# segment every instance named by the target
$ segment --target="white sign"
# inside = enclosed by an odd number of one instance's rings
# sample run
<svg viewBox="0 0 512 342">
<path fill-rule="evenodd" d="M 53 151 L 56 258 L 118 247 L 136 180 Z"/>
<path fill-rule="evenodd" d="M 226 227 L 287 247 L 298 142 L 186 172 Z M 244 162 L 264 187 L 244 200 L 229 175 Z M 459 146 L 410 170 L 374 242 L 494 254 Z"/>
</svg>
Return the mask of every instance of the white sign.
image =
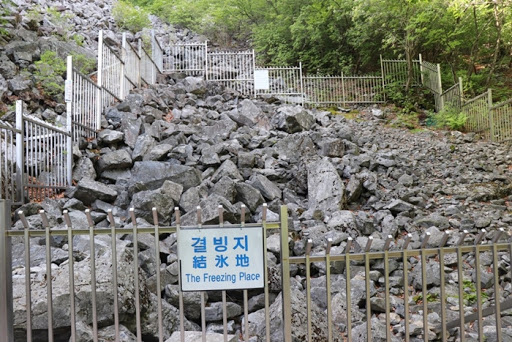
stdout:
<svg viewBox="0 0 512 342">
<path fill-rule="evenodd" d="M 269 71 L 266 69 L 262 70 L 256 70 L 254 71 L 254 75 L 255 89 L 258 90 L 269 90 Z"/>
<path fill-rule="evenodd" d="M 178 230 L 178 256 L 180 263 L 180 280 L 182 291 L 226 290 L 239 289 L 262 288 L 264 284 L 263 226 L 251 227 L 229 226 L 231 227 L 201 228 L 187 228 Z"/>
<path fill-rule="evenodd" d="M 71 102 L 72 100 L 72 81 L 71 79 L 67 79 L 66 81 L 65 79 L 65 102 Z"/>
</svg>

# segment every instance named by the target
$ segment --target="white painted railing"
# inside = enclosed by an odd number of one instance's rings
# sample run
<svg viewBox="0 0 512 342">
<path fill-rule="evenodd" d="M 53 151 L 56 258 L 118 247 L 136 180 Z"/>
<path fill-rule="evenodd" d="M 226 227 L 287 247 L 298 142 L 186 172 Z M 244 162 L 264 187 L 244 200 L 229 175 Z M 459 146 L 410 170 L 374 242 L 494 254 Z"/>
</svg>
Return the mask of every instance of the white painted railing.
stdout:
<svg viewBox="0 0 512 342">
<path fill-rule="evenodd" d="M 71 186 L 72 178 L 72 149 L 71 116 L 67 118 L 66 127 L 58 127 L 23 113 L 23 101 L 16 101 L 16 129 L 6 122 L 0 122 L 1 142 L 2 147 L 1 151 L 2 187 L 2 198 L 11 200 L 12 204 L 23 204 L 25 198 L 30 200 L 40 201 L 47 197 L 52 197 Z"/>
</svg>

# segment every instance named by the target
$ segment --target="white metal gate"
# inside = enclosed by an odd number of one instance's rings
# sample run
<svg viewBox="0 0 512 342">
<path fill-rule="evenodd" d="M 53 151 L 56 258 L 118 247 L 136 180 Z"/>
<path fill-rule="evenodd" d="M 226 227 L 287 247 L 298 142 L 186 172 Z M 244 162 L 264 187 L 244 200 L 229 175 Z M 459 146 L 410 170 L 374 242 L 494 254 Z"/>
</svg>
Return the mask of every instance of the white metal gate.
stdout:
<svg viewBox="0 0 512 342">
<path fill-rule="evenodd" d="M 229 52 L 209 52 L 207 55 L 207 70 L 206 79 L 237 91 L 246 96 L 254 95 L 254 81 L 255 59 L 254 49 L 253 51 Z"/>
</svg>

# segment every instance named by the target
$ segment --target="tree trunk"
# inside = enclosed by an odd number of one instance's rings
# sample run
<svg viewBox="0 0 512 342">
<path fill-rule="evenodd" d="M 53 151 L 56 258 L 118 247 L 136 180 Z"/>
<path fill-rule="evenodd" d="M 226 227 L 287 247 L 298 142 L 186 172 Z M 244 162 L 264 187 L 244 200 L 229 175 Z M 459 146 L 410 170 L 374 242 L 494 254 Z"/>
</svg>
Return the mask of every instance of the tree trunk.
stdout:
<svg viewBox="0 0 512 342">
<path fill-rule="evenodd" d="M 494 54 L 492 63 L 489 69 L 489 73 L 486 82 L 486 86 L 489 87 L 492 77 L 496 68 L 497 62 L 498 62 L 499 52 L 501 45 L 502 23 L 503 18 L 502 17 L 503 12 L 501 14 L 498 7 L 499 5 L 496 1 L 494 4 L 494 10 L 493 12 L 494 16 L 497 35 Z"/>
</svg>

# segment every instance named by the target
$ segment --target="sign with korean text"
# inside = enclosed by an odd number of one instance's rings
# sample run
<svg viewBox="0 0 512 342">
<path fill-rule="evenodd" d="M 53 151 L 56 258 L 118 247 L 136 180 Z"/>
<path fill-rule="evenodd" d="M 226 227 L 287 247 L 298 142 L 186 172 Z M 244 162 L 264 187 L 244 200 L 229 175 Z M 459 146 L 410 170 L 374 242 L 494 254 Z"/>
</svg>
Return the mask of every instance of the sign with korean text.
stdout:
<svg viewBox="0 0 512 342">
<path fill-rule="evenodd" d="M 201 228 L 187 228 L 178 230 L 178 255 L 180 262 L 180 279 L 182 291 L 226 290 L 239 289 L 262 288 L 264 283 L 263 227 L 231 227 Z"/>
</svg>

